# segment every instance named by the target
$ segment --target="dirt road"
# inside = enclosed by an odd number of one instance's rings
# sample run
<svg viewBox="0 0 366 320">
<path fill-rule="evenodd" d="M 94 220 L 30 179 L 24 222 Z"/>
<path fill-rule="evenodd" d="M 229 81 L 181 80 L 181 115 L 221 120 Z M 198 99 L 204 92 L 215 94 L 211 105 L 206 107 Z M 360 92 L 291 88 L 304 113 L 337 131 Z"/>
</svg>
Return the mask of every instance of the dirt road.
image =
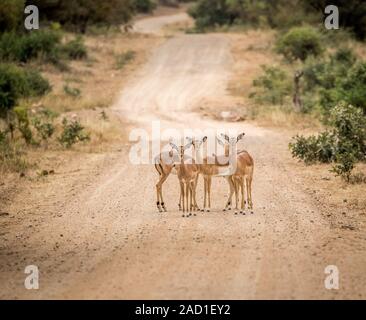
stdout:
<svg viewBox="0 0 366 320">
<path fill-rule="evenodd" d="M 152 165 L 131 165 L 128 159 L 128 145 L 115 153 L 91 157 L 92 166 L 70 167 L 68 173 L 74 177 L 69 184 L 58 183 L 57 178 L 48 184 L 47 190 L 28 189 L 28 193 L 37 194 L 38 204 L 23 202 L 24 212 L 17 218 L 3 218 L 4 228 L 1 236 L 0 298 L 30 298 L 202 299 L 311 298 L 366 298 L 366 265 L 364 225 L 358 225 L 360 232 L 346 235 L 334 229 L 325 217 L 333 209 L 321 206 L 315 196 L 306 191 L 306 178 L 301 171 L 294 171 L 294 163 L 287 150 L 288 136 L 246 123 L 224 123 L 200 116 L 196 112 L 198 104 L 221 101 L 224 105 L 231 102 L 226 89 L 231 70 L 230 44 L 225 35 L 215 34 L 191 35 L 180 34 L 168 40 L 153 53 L 148 63 L 136 75 L 113 108 L 139 128 L 150 130 L 151 121 L 160 119 L 162 128 L 236 128 L 246 132 L 244 146 L 253 156 L 256 162 L 253 190 L 255 213 L 244 216 L 221 212 L 228 192 L 225 179 L 215 178 L 213 184 L 213 212 L 183 219 L 177 209 L 178 195 L 178 182 L 175 176 L 170 177 L 163 188 L 169 213 L 156 213 L 154 186 L 158 176 Z M 29 264 L 38 265 L 40 272 L 40 290 L 24 290 L 24 267 Z M 327 265 L 336 265 L 340 271 L 340 290 L 326 290 L 324 286 L 324 270 Z M 165 24 L 167 19 L 157 17 L 139 25 L 139 32 L 145 26 L 155 32 Z M 199 202 L 202 203 L 202 180 L 199 186 Z M 168 22 L 183 19 L 181 13 L 179 17 L 169 17 Z M 19 196 L 14 202 L 23 200 Z"/>
</svg>

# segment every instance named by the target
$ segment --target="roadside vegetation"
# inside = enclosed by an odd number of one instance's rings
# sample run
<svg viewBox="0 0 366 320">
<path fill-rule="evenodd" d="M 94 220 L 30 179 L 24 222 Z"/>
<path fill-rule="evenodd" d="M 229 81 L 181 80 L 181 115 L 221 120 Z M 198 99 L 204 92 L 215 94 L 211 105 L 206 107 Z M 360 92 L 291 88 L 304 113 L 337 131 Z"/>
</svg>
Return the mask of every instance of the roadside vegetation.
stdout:
<svg viewBox="0 0 366 320">
<path fill-rule="evenodd" d="M 106 110 L 113 102 L 125 78 L 132 69 L 142 62 L 145 52 L 158 41 L 141 35 L 131 35 L 121 26 L 130 24 L 132 17 L 138 13 L 149 13 L 156 7 L 156 2 L 148 0 L 113 0 L 101 6 L 99 2 L 91 0 L 82 1 L 4 0 L 0 6 L 0 173 L 17 172 L 24 177 L 27 169 L 39 166 L 39 159 L 50 153 L 67 149 L 76 150 L 99 150 L 99 144 L 104 145 L 124 137 L 120 130 L 121 120 L 117 116 Z M 41 13 L 40 29 L 31 31 L 24 30 L 24 7 L 29 4 L 37 5 Z"/>
<path fill-rule="evenodd" d="M 262 64 L 262 70 L 252 81 L 252 87 L 248 96 L 252 103 L 250 114 L 257 120 L 267 113 L 284 114 L 283 118 L 289 120 L 294 116 L 300 121 L 317 123 L 324 129 L 319 134 L 310 136 L 296 135 L 289 144 L 292 155 L 308 164 L 319 162 L 332 164 L 332 172 L 347 181 L 355 181 L 353 171 L 357 163 L 366 162 L 366 90 L 366 71 L 365 50 L 366 26 L 365 28 L 366 5 L 363 1 L 353 0 L 346 3 L 342 1 L 313 1 L 293 0 L 289 1 L 279 0 L 274 1 L 198 0 L 188 13 L 195 19 L 195 32 L 232 30 L 241 32 L 251 29 L 274 31 L 273 44 L 268 49 L 274 57 L 270 63 Z M 327 30 L 324 26 L 324 8 L 330 4 L 338 6 L 340 15 L 340 30 Z"/>
</svg>

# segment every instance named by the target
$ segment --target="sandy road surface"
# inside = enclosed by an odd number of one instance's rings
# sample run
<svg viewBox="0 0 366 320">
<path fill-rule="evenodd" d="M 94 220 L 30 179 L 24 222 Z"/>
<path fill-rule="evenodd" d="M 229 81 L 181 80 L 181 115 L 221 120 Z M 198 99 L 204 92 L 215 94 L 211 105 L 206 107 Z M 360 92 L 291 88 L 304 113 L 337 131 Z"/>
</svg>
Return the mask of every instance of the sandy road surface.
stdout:
<svg viewBox="0 0 366 320">
<path fill-rule="evenodd" d="M 227 185 L 223 179 L 218 178 L 213 181 L 213 212 L 186 219 L 177 211 L 178 187 L 176 176 L 170 177 L 164 187 L 168 213 L 158 214 L 154 206 L 157 175 L 152 166 L 130 164 L 128 160 L 128 148 L 123 148 L 120 153 L 95 159 L 100 168 L 95 172 L 84 170 L 75 175 L 75 192 L 64 191 L 61 184 L 45 195 L 40 210 L 42 217 L 29 228 L 24 223 L 14 227 L 11 234 L 2 233 L 1 265 L 0 298 L 95 298 L 196 299 L 313 298 L 366 298 L 365 251 L 365 238 L 358 235 L 342 241 L 322 216 L 329 209 L 319 207 L 313 197 L 305 192 L 302 174 L 291 170 L 291 160 L 287 150 L 287 139 L 280 134 L 245 123 L 222 123 L 200 117 L 192 111 L 199 103 L 221 99 L 225 104 L 230 100 L 225 90 L 230 72 L 230 46 L 225 35 L 202 35 L 179 35 L 168 40 L 152 54 L 151 59 L 121 94 L 121 98 L 113 108 L 135 123 L 135 127 L 149 129 L 152 120 L 160 119 L 162 128 L 237 128 L 246 132 L 245 147 L 254 157 L 256 164 L 253 190 L 255 214 L 244 216 L 221 212 L 227 193 Z M 36 264 L 40 267 L 41 287 L 39 291 L 25 291 L 23 284 L 23 264 Z M 341 271 L 341 291 L 329 291 L 324 288 L 324 267 L 336 264 Z M 155 31 L 165 24 L 167 17 L 150 19 L 145 25 Z M 42 211 L 50 210 L 49 205 L 53 211 L 46 218 Z M 198 188 L 202 204 L 202 181 Z"/>
</svg>

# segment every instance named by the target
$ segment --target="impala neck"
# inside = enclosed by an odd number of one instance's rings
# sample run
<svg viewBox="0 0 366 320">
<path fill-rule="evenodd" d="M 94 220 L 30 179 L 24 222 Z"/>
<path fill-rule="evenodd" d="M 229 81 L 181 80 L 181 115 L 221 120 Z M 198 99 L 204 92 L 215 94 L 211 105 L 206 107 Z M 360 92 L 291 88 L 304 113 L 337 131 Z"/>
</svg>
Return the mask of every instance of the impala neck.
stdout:
<svg viewBox="0 0 366 320">
<path fill-rule="evenodd" d="M 203 159 L 201 147 L 203 146 L 200 146 L 197 150 L 195 147 L 195 159 L 197 164 L 203 164 Z"/>
<path fill-rule="evenodd" d="M 225 145 L 224 148 L 224 155 L 227 157 L 229 157 L 230 153 L 230 145 Z"/>
<path fill-rule="evenodd" d="M 235 144 L 236 145 L 231 145 L 227 146 L 228 148 L 225 147 L 225 155 L 229 157 L 229 162 L 231 167 L 234 166 L 236 167 L 237 153 L 237 145 Z"/>
</svg>

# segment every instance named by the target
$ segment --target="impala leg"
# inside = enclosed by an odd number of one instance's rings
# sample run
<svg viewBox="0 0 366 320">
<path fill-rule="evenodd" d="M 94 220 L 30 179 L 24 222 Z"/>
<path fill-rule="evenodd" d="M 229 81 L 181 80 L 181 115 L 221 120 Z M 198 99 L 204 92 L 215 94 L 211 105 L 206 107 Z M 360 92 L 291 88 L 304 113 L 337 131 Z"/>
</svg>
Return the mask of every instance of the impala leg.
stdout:
<svg viewBox="0 0 366 320">
<path fill-rule="evenodd" d="M 197 183 L 194 185 L 193 192 L 195 207 L 195 211 L 200 211 L 200 209 L 197 202 L 197 187 L 198 183 Z"/>
<path fill-rule="evenodd" d="M 199 175 L 197 173 L 197 175 L 194 182 L 193 187 L 193 191 L 194 207 L 194 211 L 200 210 L 198 206 L 196 196 L 196 192 L 198 184 L 198 179 Z"/>
<path fill-rule="evenodd" d="M 182 202 L 182 206 L 183 216 L 184 218 L 185 210 L 185 204 L 184 197 L 185 199 L 184 194 L 184 183 L 182 182 L 180 182 L 181 195 L 180 195 Z"/>
<path fill-rule="evenodd" d="M 239 180 L 236 176 L 235 179 L 233 176 L 235 191 L 235 214 L 239 213 L 238 212 L 239 196 Z"/>
<path fill-rule="evenodd" d="M 161 179 L 159 180 L 157 189 L 159 193 L 160 199 L 160 206 L 158 205 L 158 210 L 160 208 L 159 212 L 163 211 L 167 212 L 163 198 L 162 187 L 163 183 L 165 182 L 169 175 L 162 175 Z M 159 203 L 159 200 L 158 201 Z"/>
<path fill-rule="evenodd" d="M 194 211 L 200 211 L 200 209 L 197 203 L 196 194 L 197 194 L 196 189 L 197 191 L 198 181 L 199 175 L 197 175 L 194 182 L 193 187 L 193 191 L 194 207 Z"/>
<path fill-rule="evenodd" d="M 179 211 L 182 211 L 182 192 L 180 192 L 179 203 L 178 205 Z"/>
<path fill-rule="evenodd" d="M 190 205 L 189 207 L 190 209 L 189 208 L 190 212 L 189 210 L 190 214 L 193 210 L 194 212 L 194 205 L 193 196 L 192 187 L 194 184 L 194 182 L 190 182 L 189 185 L 189 197 Z"/>
<path fill-rule="evenodd" d="M 162 210 L 160 204 L 160 195 L 159 184 L 157 184 L 156 187 L 157 203 L 156 201 L 158 211 L 161 212 L 162 212 Z"/>
<path fill-rule="evenodd" d="M 212 178 L 210 177 L 208 177 L 208 181 L 207 185 L 208 191 L 208 207 L 206 211 L 209 212 L 210 212 L 211 208 L 211 192 Z"/>
<path fill-rule="evenodd" d="M 186 210 L 189 214 L 187 215 L 189 216 L 191 215 L 190 211 L 189 202 L 189 190 L 190 186 L 189 183 L 186 183 L 185 186 L 185 204 Z"/>
<path fill-rule="evenodd" d="M 204 175 L 204 203 L 203 208 L 204 209 L 200 210 L 204 212 L 206 208 L 207 196 L 206 197 L 207 191 L 207 179 Z"/>
<path fill-rule="evenodd" d="M 234 192 L 235 186 L 234 188 L 234 183 L 232 179 L 232 176 L 227 176 L 226 178 L 229 184 L 230 190 L 230 192 L 228 200 L 226 205 L 223 211 L 230 210 L 231 210 L 232 199 Z"/>
<path fill-rule="evenodd" d="M 156 164 L 155 163 L 155 167 L 159 175 L 159 180 L 157 184 L 156 185 L 156 204 L 159 212 L 161 212 L 160 201 L 160 191 L 159 191 L 161 179 L 163 174 L 159 169 L 158 165 Z"/>
<path fill-rule="evenodd" d="M 242 195 L 241 204 L 241 213 L 245 215 L 245 194 L 244 179 L 241 179 L 240 183 L 241 191 L 241 197 Z"/>
<path fill-rule="evenodd" d="M 247 182 L 247 192 L 248 196 L 247 194 L 248 200 L 248 207 L 251 212 L 252 213 L 253 213 L 253 209 L 252 194 L 252 177 L 248 177 Z"/>
<path fill-rule="evenodd" d="M 194 211 L 199 210 L 201 210 L 198 207 L 196 200 L 196 188 L 197 184 L 196 182 L 191 185 L 192 201 L 194 201 L 193 206 Z M 196 216 L 196 213 L 194 213 L 194 216 Z"/>
<path fill-rule="evenodd" d="M 162 209 L 161 205 L 163 201 L 162 198 L 162 186 L 164 182 L 167 178 L 168 177 L 163 174 L 162 174 L 157 184 L 156 184 L 157 202 L 157 207 L 160 213 L 161 211 L 162 213 Z"/>
<path fill-rule="evenodd" d="M 197 203 L 196 205 L 195 196 L 195 188 L 196 184 L 194 180 L 190 185 L 190 191 L 191 207 L 194 212 L 196 209 Z M 195 212 L 193 215 L 196 216 Z"/>
</svg>

